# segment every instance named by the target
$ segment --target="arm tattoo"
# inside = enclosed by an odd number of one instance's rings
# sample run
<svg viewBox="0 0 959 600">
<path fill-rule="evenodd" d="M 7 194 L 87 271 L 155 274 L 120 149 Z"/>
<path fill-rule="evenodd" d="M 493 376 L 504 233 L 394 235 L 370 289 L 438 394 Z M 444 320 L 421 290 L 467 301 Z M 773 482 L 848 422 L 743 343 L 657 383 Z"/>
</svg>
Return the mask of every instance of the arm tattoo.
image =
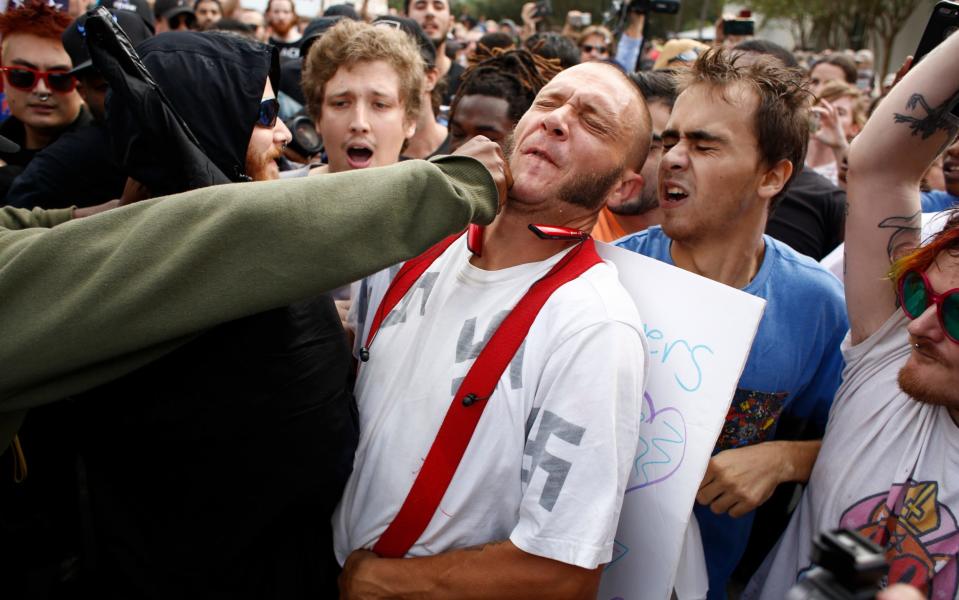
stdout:
<svg viewBox="0 0 959 600">
<path fill-rule="evenodd" d="M 940 153 L 949 145 L 959 130 L 956 118 L 950 112 L 959 100 L 959 92 L 936 107 L 930 107 L 922 94 L 915 93 L 910 96 L 905 107 L 913 112 L 919 106 L 926 111 L 926 116 L 921 118 L 899 113 L 894 113 L 894 123 L 908 123 L 913 135 L 920 135 L 924 141 L 940 130 L 946 132 L 947 138 L 939 152 Z"/>
<path fill-rule="evenodd" d="M 882 220 L 878 225 L 878 229 L 892 229 L 887 245 L 887 254 L 891 264 L 905 253 L 914 249 L 918 244 L 917 234 L 921 231 L 921 211 L 917 211 L 914 215 L 908 216 L 889 217 Z"/>
</svg>

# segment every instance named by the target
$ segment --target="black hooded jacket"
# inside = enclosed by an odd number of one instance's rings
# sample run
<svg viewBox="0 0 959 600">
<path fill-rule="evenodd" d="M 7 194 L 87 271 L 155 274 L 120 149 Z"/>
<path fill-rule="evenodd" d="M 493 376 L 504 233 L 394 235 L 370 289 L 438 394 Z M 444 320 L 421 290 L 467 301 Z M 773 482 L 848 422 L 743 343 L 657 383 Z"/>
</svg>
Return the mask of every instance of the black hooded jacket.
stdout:
<svg viewBox="0 0 959 600">
<path fill-rule="evenodd" d="M 170 32 L 145 41 L 136 48 L 143 62 L 167 98 L 198 140 L 203 151 L 224 175 L 234 182 L 246 180 L 245 168 L 246 150 L 257 119 L 266 81 L 269 76 L 274 91 L 279 89 L 279 63 L 276 49 L 224 32 Z M 115 139 L 128 138 L 136 134 L 140 127 L 138 123 L 125 132 L 119 125 L 115 132 Z M 123 109 L 118 106 L 109 106 L 109 120 L 115 120 L 115 112 Z M 118 122 L 130 127 L 130 122 L 124 119 Z M 134 160 L 140 160 L 140 155 L 133 155 Z"/>
<path fill-rule="evenodd" d="M 276 90 L 279 84 L 279 64 L 276 51 L 267 46 L 222 32 L 169 32 L 141 42 L 136 51 L 113 38 L 102 22 L 91 20 L 88 26 L 98 37 L 88 40 L 94 64 L 110 82 L 111 90 L 107 97 L 107 119 L 117 162 L 126 168 L 130 176 L 144 184 L 157 197 L 215 184 L 248 180 L 245 171 L 246 150 L 257 119 L 264 86 L 268 77 Z"/>
<path fill-rule="evenodd" d="M 67 471 L 80 463 L 77 477 L 84 534 L 79 563 L 92 596 L 103 598 L 335 598 L 337 567 L 333 555 L 330 519 L 350 472 L 358 436 L 356 412 L 350 385 L 351 356 L 335 306 L 328 295 L 222 324 L 138 371 L 30 415 L 22 430 L 25 455 L 39 457 L 46 452 Z M 134 74 L 136 64 L 117 65 L 160 121 L 139 124 L 125 150 L 145 175 L 170 178 L 176 186 L 193 177 L 198 181 L 220 169 L 238 179 L 268 72 L 275 66 L 274 53 L 262 46 L 217 34 L 167 33 L 143 45 L 143 59 L 192 133 L 181 131 L 179 117 L 149 92 L 149 83 Z M 176 170 L 176 159 L 150 164 L 150 143 L 179 145 L 200 168 L 185 173 Z M 46 504 L 24 493 L 21 510 L 42 513 Z M 63 436 L 37 434 L 61 430 L 76 432 L 73 455 Z M 112 119 L 121 110 L 116 102 L 127 90 L 114 95 Z M 56 445 L 29 442 L 46 437 L 61 440 Z M 193 153 L 190 135 L 200 142 L 203 152 Z M 0 521 L 0 539 L 13 539 Z M 123 108 L 131 118 L 143 106 Z M 47 534 L 63 538 L 68 526 Z M 39 538 L 21 527 L 23 539 Z M 25 522 L 44 523 L 41 515 Z"/>
</svg>

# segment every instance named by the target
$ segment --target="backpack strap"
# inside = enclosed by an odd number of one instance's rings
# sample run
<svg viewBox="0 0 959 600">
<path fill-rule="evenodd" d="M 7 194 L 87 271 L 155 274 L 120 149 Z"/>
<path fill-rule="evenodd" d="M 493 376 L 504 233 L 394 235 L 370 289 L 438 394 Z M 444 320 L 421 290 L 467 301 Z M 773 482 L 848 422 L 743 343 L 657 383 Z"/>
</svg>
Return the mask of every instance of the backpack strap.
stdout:
<svg viewBox="0 0 959 600">
<path fill-rule="evenodd" d="M 572 250 L 545 275 L 533 284 L 500 325 L 473 364 L 455 395 L 422 467 L 397 515 L 374 546 L 373 551 L 383 557 L 402 558 L 422 534 L 432 519 L 459 465 L 487 403 L 503 373 L 526 337 L 535 318 L 554 291 L 602 261 L 596 252 L 593 240 L 588 239 Z M 400 282 L 401 271 L 394 282 Z"/>
</svg>

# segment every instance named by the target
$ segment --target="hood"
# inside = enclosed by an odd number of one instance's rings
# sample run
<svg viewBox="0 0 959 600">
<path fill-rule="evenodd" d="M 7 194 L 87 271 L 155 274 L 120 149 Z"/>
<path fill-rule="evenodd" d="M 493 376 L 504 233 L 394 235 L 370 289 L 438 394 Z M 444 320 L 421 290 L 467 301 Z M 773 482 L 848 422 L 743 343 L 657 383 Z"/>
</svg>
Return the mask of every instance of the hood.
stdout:
<svg viewBox="0 0 959 600">
<path fill-rule="evenodd" d="M 203 151 L 231 181 L 244 181 L 246 151 L 257 118 L 266 80 L 269 76 L 275 91 L 279 88 L 279 59 L 275 50 L 265 45 L 225 33 L 215 32 L 168 32 L 137 45 L 138 54 L 168 100 L 196 137 Z"/>
<path fill-rule="evenodd" d="M 130 176 L 146 185 L 155 197 L 247 178 L 243 175 L 246 151 L 267 76 L 278 79 L 278 60 L 276 52 L 263 45 L 222 34 L 170 32 L 144 42 L 135 49 L 106 9 L 99 7 L 86 23 L 88 48 L 94 65 L 111 85 L 106 99 L 107 119 L 115 160 Z M 149 69 L 141 58 L 141 54 L 149 57 Z"/>
<path fill-rule="evenodd" d="M 130 40 L 105 8 L 99 7 L 90 12 L 85 23 L 87 45 L 94 67 L 108 81 L 110 88 L 106 98 L 107 126 L 110 134 L 114 161 L 131 177 L 146 185 L 154 196 L 162 196 L 230 181 L 205 153 L 189 126 L 174 108 L 143 63 Z"/>
</svg>

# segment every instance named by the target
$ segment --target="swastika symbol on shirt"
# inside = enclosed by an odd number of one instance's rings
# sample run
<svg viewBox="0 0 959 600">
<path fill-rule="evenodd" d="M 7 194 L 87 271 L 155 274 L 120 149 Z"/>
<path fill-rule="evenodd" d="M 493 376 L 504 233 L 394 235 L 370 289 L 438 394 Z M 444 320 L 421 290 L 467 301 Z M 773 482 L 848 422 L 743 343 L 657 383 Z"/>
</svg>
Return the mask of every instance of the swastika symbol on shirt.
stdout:
<svg viewBox="0 0 959 600">
<path fill-rule="evenodd" d="M 547 473 L 547 478 L 539 501 L 540 505 L 548 511 L 552 510 L 564 486 L 567 477 L 572 466 L 571 462 L 555 456 L 545 450 L 550 437 L 554 436 L 571 445 L 578 447 L 587 429 L 569 422 L 548 410 L 543 413 L 535 438 L 527 440 L 524 454 L 530 457 L 529 469 L 523 468 L 521 478 L 524 483 L 528 484 L 534 471 L 539 467 Z M 535 420 L 538 409 L 534 408 L 527 422 L 528 424 Z"/>
<path fill-rule="evenodd" d="M 476 359 L 492 337 L 502 322 L 509 314 L 510 310 L 504 310 L 495 314 L 491 319 L 481 340 L 475 341 L 477 317 L 473 317 L 465 321 L 459 334 L 456 348 L 455 365 L 470 360 Z M 509 368 L 510 386 L 513 390 L 522 388 L 522 367 L 525 344 L 525 339 L 511 361 Z M 451 383 L 451 394 L 455 395 L 465 377 L 455 377 Z"/>
<path fill-rule="evenodd" d="M 380 328 L 384 329 L 390 326 L 400 323 L 404 323 L 407 319 L 408 309 L 418 289 L 423 291 L 420 304 L 420 316 L 425 315 L 426 304 L 439 276 L 439 272 L 428 272 L 423 275 L 409 291 L 404 297 L 400 305 L 392 310 L 382 323 Z"/>
</svg>

